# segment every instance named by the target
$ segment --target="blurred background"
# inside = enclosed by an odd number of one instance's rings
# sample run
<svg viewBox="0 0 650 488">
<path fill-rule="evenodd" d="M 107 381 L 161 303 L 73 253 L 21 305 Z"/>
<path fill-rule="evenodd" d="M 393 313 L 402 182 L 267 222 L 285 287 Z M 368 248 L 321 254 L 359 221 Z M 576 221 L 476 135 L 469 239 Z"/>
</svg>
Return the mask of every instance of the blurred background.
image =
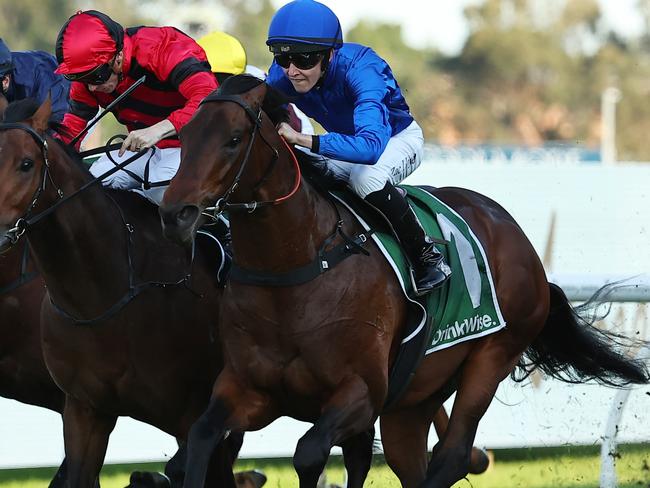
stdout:
<svg viewBox="0 0 650 488">
<path fill-rule="evenodd" d="M 535 146 L 562 143 L 584 150 L 583 158 L 596 158 L 603 138 L 603 103 L 616 104 L 617 157 L 624 160 L 650 160 L 650 104 L 646 103 L 650 90 L 650 0 L 455 0 L 445 1 L 332 0 L 326 3 L 341 17 L 346 41 L 368 44 L 389 61 L 429 142 L 445 145 L 490 144 Z M 240 39 L 247 50 L 250 63 L 266 69 L 272 59 L 264 43 L 272 12 L 287 1 L 277 0 L 85 0 L 1 0 L 0 5 L 0 33 L 13 49 L 41 49 L 52 52 L 58 29 L 75 10 L 93 8 L 104 11 L 124 25 L 175 25 L 194 37 L 216 29 L 227 31 Z"/>
<path fill-rule="evenodd" d="M 601 283 L 632 278 L 631 295 L 622 297 L 600 325 L 650 340 L 647 303 L 650 292 L 650 0 L 322 0 L 340 17 L 345 40 L 369 45 L 389 62 L 428 141 L 424 163 L 406 183 L 464 186 L 493 197 L 513 214 L 541 256 L 548 273 L 580 302 Z M 95 0 L 0 0 L 0 35 L 13 50 L 41 49 L 52 52 L 59 28 L 75 10 L 93 8 L 105 12 L 126 27 L 137 25 L 174 25 L 195 38 L 217 29 L 238 37 L 247 50 L 249 63 L 266 70 L 272 59 L 265 45 L 268 23 L 276 9 L 287 2 L 280 0 Z M 522 386 L 506 380 L 480 426 L 476 444 L 493 448 L 518 448 L 577 445 L 596 447 L 608 438 L 606 423 L 618 392 L 593 385 L 565 385 L 537 376 Z M 57 465 L 62 457 L 61 420 L 56 414 L 0 398 L 0 468 Z M 165 460 L 176 450 L 174 440 L 132 420 L 123 419 L 111 439 L 106 462 Z M 650 485 L 650 387 L 633 390 L 623 418 L 616 425 L 620 441 L 644 445 L 628 486 Z M 261 432 L 246 436 L 244 457 L 289 456 L 307 425 L 281 420 Z M 86 144 L 98 145 L 125 129 L 108 116 Z M 597 486 L 592 480 L 583 484 L 574 479 L 569 483 L 554 481 L 547 486 Z M 529 478 L 517 486 L 535 486 Z M 589 475 L 598 477 L 598 463 Z M 500 481 L 494 486 L 516 486 Z"/>
</svg>

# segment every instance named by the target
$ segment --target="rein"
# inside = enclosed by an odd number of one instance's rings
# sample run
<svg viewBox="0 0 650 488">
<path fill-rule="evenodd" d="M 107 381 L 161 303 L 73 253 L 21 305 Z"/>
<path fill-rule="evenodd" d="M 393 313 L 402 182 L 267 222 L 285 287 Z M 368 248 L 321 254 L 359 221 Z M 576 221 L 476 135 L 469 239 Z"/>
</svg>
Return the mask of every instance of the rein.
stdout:
<svg viewBox="0 0 650 488">
<path fill-rule="evenodd" d="M 24 214 L 16 222 L 14 226 L 5 233 L 13 245 L 19 240 L 28 228 L 36 224 L 54 212 L 62 205 L 84 191 L 91 186 L 120 170 L 138 158 L 149 149 L 144 149 L 134 155 L 101 175 L 91 180 L 83 185 L 77 190 L 65 197 L 63 191 L 54 182 L 50 173 L 50 164 L 47 156 L 48 146 L 46 139 L 39 134 L 28 125 L 17 123 L 0 123 L 0 131 L 4 130 L 17 129 L 22 130 L 31 135 L 41 150 L 44 161 L 40 184 L 32 197 L 32 202 Z M 46 189 L 48 178 L 55 187 L 59 200 L 49 207 L 36 215 L 31 215 L 40 197 Z M 121 145 L 117 145 L 102 147 L 100 152 L 106 152 Z M 96 150 L 84 152 L 84 155 L 97 154 Z"/>
<path fill-rule="evenodd" d="M 142 292 L 151 288 L 165 288 L 169 286 L 177 286 L 181 285 L 196 296 L 201 297 L 202 295 L 191 288 L 189 285 L 191 277 L 191 273 L 187 272 L 184 277 L 176 281 L 168 282 L 147 281 L 140 283 L 135 283 L 135 273 L 133 255 L 133 249 L 134 245 L 133 240 L 134 229 L 133 225 L 127 222 L 123 210 L 115 200 L 107 193 L 108 197 L 117 209 L 126 230 L 127 240 L 128 288 L 127 292 L 115 303 L 104 312 L 90 319 L 82 319 L 74 316 L 56 304 L 50 294 L 50 302 L 54 309 L 61 315 L 75 324 L 73 325 L 90 325 L 94 323 L 104 321 L 112 317 Z"/>
<path fill-rule="evenodd" d="M 31 127 L 27 125 L 18 123 L 1 123 L 0 130 L 7 130 L 16 129 L 25 131 L 31 136 L 39 147 L 44 160 L 41 175 L 41 180 L 39 185 L 33 194 L 31 203 L 23 215 L 16 222 L 13 228 L 9 229 L 5 234 L 10 240 L 13 246 L 25 232 L 29 223 L 33 218 L 30 218 L 31 213 L 36 206 L 40 197 L 45 190 L 49 179 L 55 187 L 59 201 L 54 204 L 55 207 L 63 200 L 63 192 L 52 178 L 50 170 L 50 165 L 48 157 L 48 144 L 46 140 Z"/>
<path fill-rule="evenodd" d="M 229 276 L 232 281 L 255 286 L 272 286 L 276 287 L 295 286 L 309 282 L 334 267 L 347 258 L 355 254 L 370 255 L 364 246 L 372 232 L 361 233 L 353 238 L 346 235 L 343 231 L 343 223 L 337 206 L 333 204 L 338 217 L 335 229 L 324 241 L 314 259 L 306 265 L 281 273 L 273 273 L 241 268 L 233 260 Z M 258 132 L 263 141 L 273 152 L 272 162 L 262 178 L 252 190 L 256 192 L 271 174 L 279 158 L 279 151 L 270 144 L 261 131 L 262 121 L 262 108 L 256 112 L 238 95 L 221 95 L 217 93 L 206 97 L 200 104 L 221 101 L 234 102 L 242 108 L 253 123 L 249 141 L 244 157 L 230 186 L 213 207 L 207 207 L 203 214 L 215 219 L 225 210 L 245 210 L 251 213 L 260 207 L 277 205 L 291 198 L 299 189 L 302 177 L 297 157 L 284 138 L 280 138 L 291 156 L 295 169 L 295 177 L 293 186 L 287 194 L 274 200 L 260 202 L 256 201 L 245 203 L 229 203 L 230 198 L 238 185 L 250 159 L 251 152 Z M 342 237 L 342 242 L 327 250 L 337 236 Z"/>
<path fill-rule="evenodd" d="M 39 134 L 30 126 L 18 123 L 0 123 L 0 131 L 4 130 L 17 129 L 27 132 L 35 141 L 41 150 L 44 162 L 41 181 L 32 198 L 32 202 L 24 214 L 16 222 L 13 228 L 9 229 L 5 234 L 13 246 L 28 229 L 53 213 L 62 205 L 83 192 L 91 186 L 123 168 L 141 156 L 148 148 L 142 150 L 103 174 L 89 181 L 64 198 L 63 192 L 54 182 L 50 173 L 50 164 L 47 156 L 48 144 L 45 138 Z M 60 314 L 77 325 L 87 325 L 105 320 L 113 316 L 144 290 L 155 287 L 164 288 L 168 286 L 175 286 L 182 285 L 197 296 L 201 295 L 190 288 L 189 283 L 191 276 L 190 272 L 185 273 L 184 277 L 174 282 L 158 282 L 152 281 L 136 284 L 132 253 L 134 227 L 128 223 L 121 208 L 107 192 L 109 198 L 117 208 L 127 233 L 128 290 L 126 294 L 106 311 L 92 319 L 83 319 L 76 317 L 59 307 L 50 296 L 50 301 L 54 309 Z M 38 214 L 30 216 L 40 197 L 45 190 L 48 178 L 55 187 L 59 199 L 52 205 Z M 88 151 L 82 154 L 88 155 L 111 150 L 122 145 L 117 144 L 112 146 L 105 146 L 101 151 L 95 150 Z M 21 284 L 19 279 L 17 286 Z"/>
<path fill-rule="evenodd" d="M 295 177 L 292 189 L 285 195 L 276 199 L 262 202 L 256 201 L 241 203 L 230 203 L 230 198 L 238 186 L 242 176 L 248 164 L 256 136 L 258 132 L 263 141 L 273 152 L 272 161 L 264 176 L 254 187 L 254 191 L 258 190 L 270 175 L 274 169 L 279 158 L 279 151 L 269 143 L 261 131 L 262 123 L 262 111 L 261 107 L 255 112 L 240 96 L 230 95 L 212 94 L 201 101 L 200 105 L 211 102 L 226 101 L 235 103 L 241 107 L 253 123 L 249 140 L 244 157 L 231 184 L 222 197 L 217 200 L 214 206 L 204 208 L 204 214 L 215 219 L 226 210 L 234 211 L 245 210 L 251 213 L 258 208 L 277 205 L 291 198 L 299 189 L 301 180 L 301 172 L 299 164 L 295 155 L 283 137 L 282 140 L 291 155 L 295 170 Z"/>
</svg>

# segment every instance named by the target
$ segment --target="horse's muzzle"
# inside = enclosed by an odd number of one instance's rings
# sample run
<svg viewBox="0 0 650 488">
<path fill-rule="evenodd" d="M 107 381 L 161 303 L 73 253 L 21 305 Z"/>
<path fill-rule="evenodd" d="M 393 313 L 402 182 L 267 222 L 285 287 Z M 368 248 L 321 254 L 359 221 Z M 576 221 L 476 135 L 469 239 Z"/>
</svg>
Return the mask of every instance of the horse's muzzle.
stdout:
<svg viewBox="0 0 650 488">
<path fill-rule="evenodd" d="M 159 212 L 165 237 L 170 240 L 184 246 L 191 244 L 193 239 L 200 214 L 200 210 L 198 206 L 189 204 L 177 203 L 179 204 L 172 204 L 164 205 L 159 208 Z"/>
</svg>

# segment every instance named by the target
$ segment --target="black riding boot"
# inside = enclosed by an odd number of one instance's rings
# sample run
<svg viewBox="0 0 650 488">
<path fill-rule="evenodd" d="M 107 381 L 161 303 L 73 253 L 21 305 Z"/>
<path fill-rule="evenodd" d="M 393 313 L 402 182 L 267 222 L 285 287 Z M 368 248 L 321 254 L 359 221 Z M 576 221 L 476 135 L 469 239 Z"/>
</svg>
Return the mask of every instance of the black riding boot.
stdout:
<svg viewBox="0 0 650 488">
<path fill-rule="evenodd" d="M 425 233 L 415 214 L 402 194 L 388 181 L 383 189 L 373 192 L 366 196 L 365 200 L 381 212 L 391 225 L 396 235 L 402 244 L 412 267 L 414 282 L 416 293 L 423 294 L 441 285 L 451 275 L 451 270 L 445 262 L 443 257 L 429 237 Z"/>
</svg>

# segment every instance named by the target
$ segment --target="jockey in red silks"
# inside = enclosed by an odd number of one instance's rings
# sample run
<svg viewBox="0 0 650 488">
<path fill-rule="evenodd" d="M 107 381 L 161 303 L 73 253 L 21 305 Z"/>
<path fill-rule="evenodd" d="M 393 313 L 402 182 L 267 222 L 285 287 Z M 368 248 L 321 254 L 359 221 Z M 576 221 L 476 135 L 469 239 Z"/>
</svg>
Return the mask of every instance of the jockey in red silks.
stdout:
<svg viewBox="0 0 650 488">
<path fill-rule="evenodd" d="M 127 127 L 129 134 L 113 158 L 118 163 L 134 155 L 128 151 L 136 152 L 146 148 L 152 148 L 128 166 L 128 170 L 143 178 L 148 161 L 150 183 L 171 179 L 177 172 L 180 162 L 180 143 L 177 134 L 192 116 L 203 98 L 217 88 L 217 82 L 211 71 L 204 51 L 193 39 L 173 27 L 135 27 L 126 29 L 106 15 L 97 11 L 76 12 L 63 26 L 57 37 L 56 54 L 59 66 L 56 71 L 72 81 L 70 93 L 70 111 L 62 120 L 67 133 L 61 137 L 67 142 L 80 133 L 97 113 L 100 106 L 104 108 L 145 74 L 147 80 L 112 110 L 116 118 Z M 164 193 L 164 187 L 145 189 L 125 171 L 119 171 L 103 180 L 104 185 L 121 189 L 136 189 L 158 205 Z M 98 176 L 115 166 L 105 154 L 90 167 L 93 175 Z"/>
<path fill-rule="evenodd" d="M 389 65 L 371 49 L 361 45 L 343 42 L 340 20 L 328 7 L 314 0 L 294 0 L 277 11 L 270 24 L 267 43 L 275 57 L 266 82 L 285 93 L 306 114 L 321 124 L 329 133 L 319 136 L 307 136 L 299 133 L 286 124 L 279 125 L 279 132 L 289 142 L 303 147 L 321 156 L 322 163 L 334 176 L 347 182 L 352 190 L 381 212 L 390 223 L 403 245 L 412 267 L 415 289 L 422 294 L 441 285 L 452 272 L 441 254 L 427 235 L 403 195 L 395 186 L 413 172 L 420 164 L 424 141 L 422 131 L 412 115 Z"/>
</svg>

